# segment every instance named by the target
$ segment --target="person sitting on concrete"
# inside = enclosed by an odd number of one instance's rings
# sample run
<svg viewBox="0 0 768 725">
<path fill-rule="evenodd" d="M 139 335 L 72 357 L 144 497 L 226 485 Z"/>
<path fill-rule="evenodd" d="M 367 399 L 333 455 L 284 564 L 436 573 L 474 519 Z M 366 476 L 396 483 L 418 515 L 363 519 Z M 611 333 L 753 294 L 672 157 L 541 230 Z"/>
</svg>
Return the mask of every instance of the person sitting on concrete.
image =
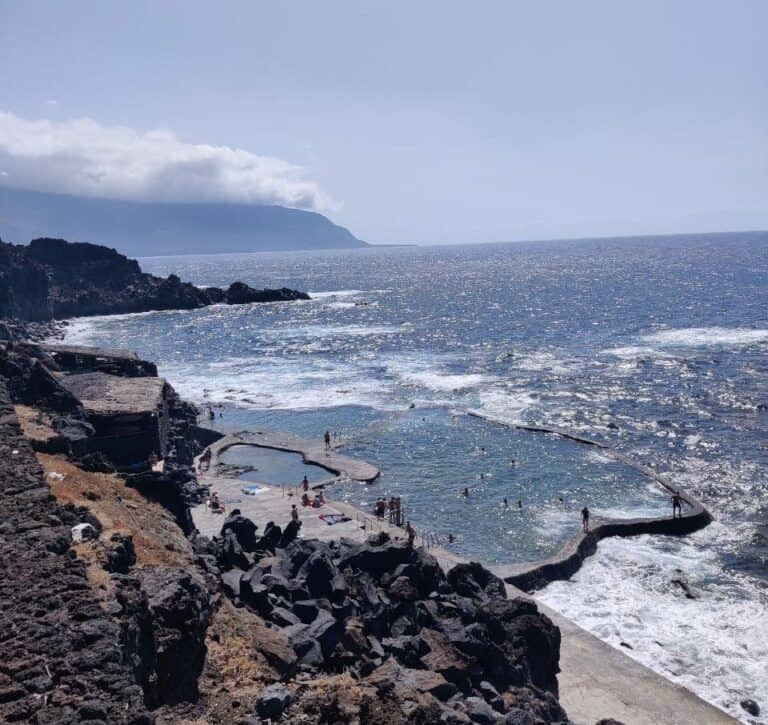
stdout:
<svg viewBox="0 0 768 725">
<path fill-rule="evenodd" d="M 213 513 L 224 513 L 225 508 L 223 503 L 221 501 L 218 492 L 213 491 L 211 495 L 209 502 L 209 507 Z"/>
<path fill-rule="evenodd" d="M 309 493 L 304 492 L 302 496 L 301 501 L 303 506 L 310 506 L 311 504 L 310 498 L 308 494 Z"/>
<path fill-rule="evenodd" d="M 586 506 L 581 509 L 583 531 L 588 532 L 589 530 L 589 522 L 590 514 L 589 510 Z"/>
<path fill-rule="evenodd" d="M 682 498 L 679 491 L 676 491 L 672 497 L 673 513 L 673 518 L 677 517 L 682 518 Z"/>
</svg>

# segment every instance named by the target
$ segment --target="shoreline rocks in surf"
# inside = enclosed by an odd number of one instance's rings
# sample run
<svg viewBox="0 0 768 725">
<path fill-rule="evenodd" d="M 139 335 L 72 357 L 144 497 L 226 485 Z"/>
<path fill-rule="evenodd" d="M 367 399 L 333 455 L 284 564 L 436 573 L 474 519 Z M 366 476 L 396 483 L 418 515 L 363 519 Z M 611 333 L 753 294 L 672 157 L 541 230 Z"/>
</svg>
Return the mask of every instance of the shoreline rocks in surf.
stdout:
<svg viewBox="0 0 768 725">
<path fill-rule="evenodd" d="M 212 287 L 201 289 L 173 274 L 164 279 L 142 272 L 138 263 L 110 248 L 86 243 L 72 243 L 62 239 L 41 238 L 33 240 L 27 246 L 6 244 L 0 240 L 0 317 L 37 321 L 75 317 L 181 309 L 196 309 L 214 304 L 241 304 L 303 300 L 310 299 L 308 293 L 286 288 L 257 290 L 242 282 L 234 282 L 226 289 Z"/>
</svg>

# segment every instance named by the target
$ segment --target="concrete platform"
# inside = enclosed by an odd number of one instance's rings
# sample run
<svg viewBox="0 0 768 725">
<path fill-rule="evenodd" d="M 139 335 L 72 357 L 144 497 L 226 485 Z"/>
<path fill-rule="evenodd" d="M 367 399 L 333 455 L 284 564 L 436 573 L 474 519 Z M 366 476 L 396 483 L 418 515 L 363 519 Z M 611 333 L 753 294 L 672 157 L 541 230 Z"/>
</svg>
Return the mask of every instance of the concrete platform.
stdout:
<svg viewBox="0 0 768 725">
<path fill-rule="evenodd" d="M 235 445 L 248 444 L 261 447 L 301 454 L 305 463 L 314 464 L 332 472 L 337 477 L 342 477 L 363 482 L 371 482 L 380 476 L 380 470 L 367 462 L 346 456 L 333 449 L 326 451 L 323 440 L 315 441 L 301 438 L 291 433 L 268 431 L 256 431 L 226 436 L 210 446 L 212 457 L 211 464 L 214 465 L 219 455 L 226 449 Z"/>
</svg>

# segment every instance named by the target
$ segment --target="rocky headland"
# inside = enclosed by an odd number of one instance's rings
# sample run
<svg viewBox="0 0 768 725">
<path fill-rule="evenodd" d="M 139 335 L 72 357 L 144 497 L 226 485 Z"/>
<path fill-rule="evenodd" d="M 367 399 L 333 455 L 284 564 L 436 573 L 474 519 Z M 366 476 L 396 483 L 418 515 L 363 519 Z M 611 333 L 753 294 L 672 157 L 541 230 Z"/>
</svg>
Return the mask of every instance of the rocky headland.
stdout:
<svg viewBox="0 0 768 725">
<path fill-rule="evenodd" d="M 63 352 L 17 337 L 24 325 L 15 324 L 16 339 L 0 343 L 0 547 L 5 568 L 0 596 L 0 720 L 12 722 L 209 723 L 514 723 L 521 725 L 569 721 L 557 700 L 560 636 L 558 628 L 527 599 L 507 599 L 504 583 L 479 564 L 458 565 L 446 573 L 428 552 L 382 534 L 366 541 L 303 539 L 298 525 L 275 522 L 261 529 L 233 510 L 211 540 L 195 531 L 188 511 L 204 497 L 191 462 L 218 434 L 198 427 L 196 411 L 159 378 L 152 363 L 103 351 Z"/>
<path fill-rule="evenodd" d="M 226 289 L 213 287 L 200 288 L 173 275 L 163 278 L 142 272 L 139 263 L 110 248 L 88 243 L 71 243 L 61 239 L 41 238 L 32 240 L 28 245 L 12 245 L 0 241 L 0 318 L 14 318 L 27 321 L 61 320 L 72 317 L 132 313 L 176 309 L 195 309 L 214 304 L 239 304 L 309 299 L 309 294 L 291 289 L 255 289 L 242 282 L 235 282 Z"/>
</svg>

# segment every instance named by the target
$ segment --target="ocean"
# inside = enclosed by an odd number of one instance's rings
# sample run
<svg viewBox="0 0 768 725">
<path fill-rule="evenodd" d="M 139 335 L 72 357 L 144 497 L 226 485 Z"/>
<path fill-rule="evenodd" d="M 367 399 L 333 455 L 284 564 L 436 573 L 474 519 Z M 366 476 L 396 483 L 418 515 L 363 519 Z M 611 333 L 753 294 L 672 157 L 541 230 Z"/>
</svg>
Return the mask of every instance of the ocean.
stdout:
<svg viewBox="0 0 768 725">
<path fill-rule="evenodd" d="M 741 235 L 306 252 L 145 258 L 143 270 L 164 275 L 172 272 L 199 285 L 226 285 L 237 278 L 257 287 L 291 287 L 311 292 L 312 301 L 81 319 L 68 327 L 67 340 L 131 348 L 159 365 L 160 371 L 188 400 L 217 406 L 223 431 L 270 428 L 318 437 L 329 428 L 346 452 L 377 463 L 384 475 L 371 486 L 347 481 L 331 493 L 369 510 L 378 496 L 401 495 L 407 516 L 420 533 L 456 537 L 449 549 L 490 564 L 527 561 L 554 553 L 579 526 L 579 509 L 586 503 L 595 514 L 631 516 L 672 512 L 669 497 L 633 470 L 576 443 L 509 427 L 517 423 L 536 423 L 565 429 L 603 441 L 674 480 L 701 500 L 717 519 L 708 528 L 686 538 L 654 537 L 608 540 L 570 581 L 551 584 L 538 597 L 622 651 L 747 722 L 768 723 L 768 253 L 768 236 Z M 752 719 L 738 704 L 743 697 L 757 700 L 764 714 Z M 672 579 L 684 577 L 698 598 L 689 600 Z"/>
</svg>

